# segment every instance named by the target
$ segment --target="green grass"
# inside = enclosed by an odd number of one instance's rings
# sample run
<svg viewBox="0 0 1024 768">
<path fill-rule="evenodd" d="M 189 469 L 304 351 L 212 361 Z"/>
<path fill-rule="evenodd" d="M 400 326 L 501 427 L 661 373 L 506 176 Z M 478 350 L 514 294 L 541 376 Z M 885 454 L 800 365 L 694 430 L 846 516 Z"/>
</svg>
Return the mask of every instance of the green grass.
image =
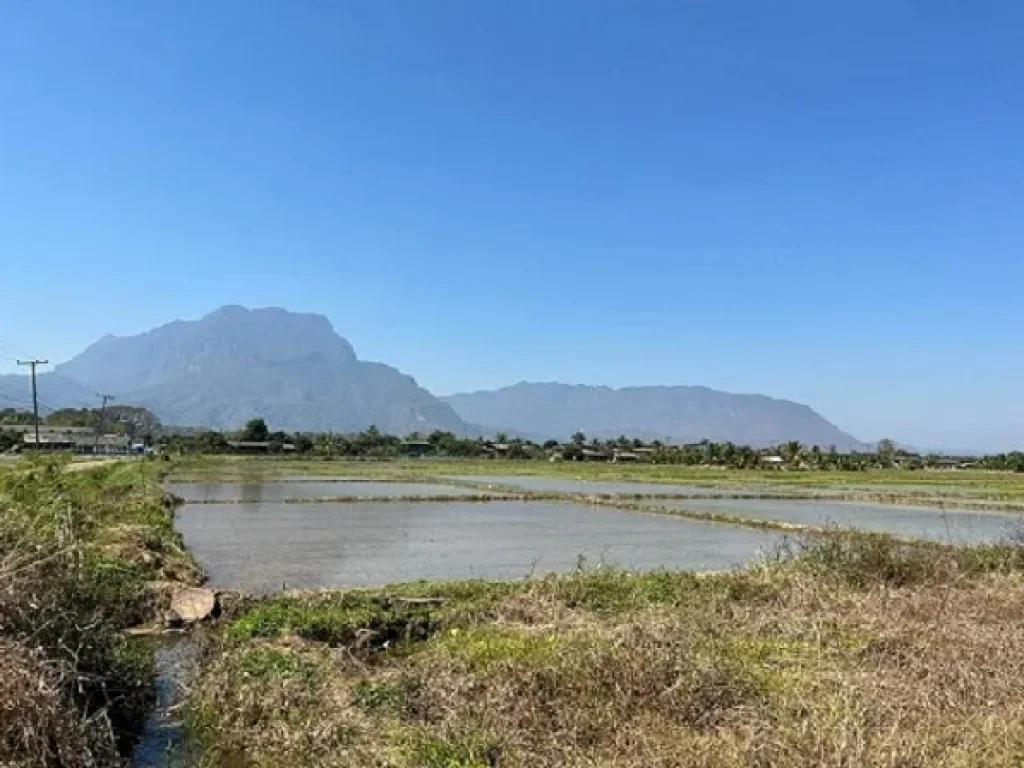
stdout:
<svg viewBox="0 0 1024 768">
<path fill-rule="evenodd" d="M 348 645 L 359 640 L 360 632 L 366 633 L 369 641 L 378 646 L 424 636 L 430 633 L 430 613 L 425 607 L 391 603 L 386 599 L 367 593 L 352 592 L 328 595 L 299 602 L 287 598 L 272 600 L 253 609 L 233 624 L 228 633 L 232 641 L 259 638 L 274 639 L 288 634 L 333 646 Z"/>
</svg>

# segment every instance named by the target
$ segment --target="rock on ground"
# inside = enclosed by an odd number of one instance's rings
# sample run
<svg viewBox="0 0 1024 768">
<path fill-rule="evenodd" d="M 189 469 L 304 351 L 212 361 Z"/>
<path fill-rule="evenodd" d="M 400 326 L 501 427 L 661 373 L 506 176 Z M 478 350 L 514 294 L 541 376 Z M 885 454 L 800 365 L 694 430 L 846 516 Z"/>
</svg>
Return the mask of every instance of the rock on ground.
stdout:
<svg viewBox="0 0 1024 768">
<path fill-rule="evenodd" d="M 217 597 L 214 591 L 207 589 L 195 587 L 177 587 L 172 593 L 170 609 L 175 614 L 185 623 L 191 623 L 205 620 L 213 614 L 217 606 Z"/>
</svg>

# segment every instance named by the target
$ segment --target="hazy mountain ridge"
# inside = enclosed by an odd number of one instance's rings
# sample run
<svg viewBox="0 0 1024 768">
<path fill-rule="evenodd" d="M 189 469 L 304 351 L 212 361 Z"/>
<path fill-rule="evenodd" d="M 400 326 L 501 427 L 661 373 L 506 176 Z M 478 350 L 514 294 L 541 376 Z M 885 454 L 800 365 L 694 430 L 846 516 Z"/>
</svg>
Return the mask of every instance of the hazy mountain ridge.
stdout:
<svg viewBox="0 0 1024 768">
<path fill-rule="evenodd" d="M 709 439 L 763 446 L 788 440 L 847 449 L 863 445 L 805 405 L 760 395 L 737 395 L 701 387 L 667 386 L 614 389 L 601 386 L 523 383 L 497 390 L 437 398 L 405 374 L 385 364 L 359 360 L 351 344 L 336 333 L 326 317 L 271 308 L 259 310 L 227 305 L 195 321 L 176 320 L 132 337 L 105 336 L 51 373 L 39 374 L 42 407 L 96 406 L 99 393 L 115 395 L 118 403 L 144 405 L 169 424 L 231 429 L 258 415 L 275 429 L 351 432 L 375 425 L 382 431 L 399 434 L 445 430 L 464 435 L 492 434 L 500 429 L 512 435 L 565 439 L 578 430 L 596 438 L 626 436 L 685 442 Z M 0 376 L 0 406 L 29 407 L 31 395 L 27 376 Z"/>
<path fill-rule="evenodd" d="M 262 416 L 276 429 L 319 431 L 358 431 L 373 424 L 383 431 L 401 434 L 439 429 L 465 434 L 473 431 L 451 409 L 417 384 L 414 379 L 385 364 L 360 361 L 348 341 L 336 334 L 327 318 L 320 315 L 294 313 L 275 308 L 250 310 L 228 305 L 196 321 L 175 321 L 138 335 L 127 337 L 105 336 L 70 361 L 54 368 L 59 376 L 81 384 L 86 391 L 115 394 L 119 401 L 149 407 L 166 423 L 234 429 L 251 417 Z M 41 377 L 40 395 L 45 401 L 50 382 Z M 24 389 L 24 377 L 6 377 L 20 380 L 18 389 Z M 51 402 L 58 407 L 72 403 Z M 0 381 L 0 388 L 13 383 Z"/>
<path fill-rule="evenodd" d="M 66 407 L 96 407 L 100 401 L 91 390 L 73 381 L 66 380 L 47 372 L 39 372 L 38 379 L 40 410 L 42 416 L 51 410 Z M 31 412 L 32 404 L 31 383 L 28 375 L 18 374 L 0 375 L 0 408 L 12 408 Z"/>
<path fill-rule="evenodd" d="M 592 437 L 608 438 L 621 435 L 678 442 L 691 442 L 706 439 L 761 446 L 792 440 L 823 446 L 835 445 L 840 450 L 863 447 L 862 443 L 832 424 L 806 405 L 756 394 L 734 394 L 697 386 L 651 386 L 616 389 L 599 386 L 524 382 L 496 390 L 456 394 L 442 398 L 465 420 L 561 438 L 579 430 Z"/>
</svg>

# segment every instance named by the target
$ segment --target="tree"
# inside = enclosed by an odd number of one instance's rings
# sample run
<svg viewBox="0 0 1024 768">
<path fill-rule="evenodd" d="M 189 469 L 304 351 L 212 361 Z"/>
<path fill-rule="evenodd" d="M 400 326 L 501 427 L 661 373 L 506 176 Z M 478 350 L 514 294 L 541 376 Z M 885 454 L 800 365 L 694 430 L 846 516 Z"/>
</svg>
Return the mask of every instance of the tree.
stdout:
<svg viewBox="0 0 1024 768">
<path fill-rule="evenodd" d="M 508 452 L 506 458 L 510 459 L 519 460 L 530 458 L 530 455 L 521 441 L 517 441 L 512 443 Z"/>
<path fill-rule="evenodd" d="M 212 430 L 208 430 L 199 434 L 195 439 L 195 443 L 196 449 L 203 453 L 216 453 L 224 451 L 228 446 L 227 441 L 221 433 Z"/>
<path fill-rule="evenodd" d="M 582 451 L 582 447 L 574 442 L 575 443 L 563 447 L 562 452 L 562 458 L 567 461 L 574 461 L 582 459 L 583 456 Z"/>
<path fill-rule="evenodd" d="M 248 442 L 266 442 L 269 438 L 269 429 L 263 418 L 254 418 L 247 422 L 241 434 L 240 440 Z"/>
<path fill-rule="evenodd" d="M 52 411 L 46 419 L 46 423 L 51 426 L 63 427 L 92 428 L 96 426 L 98 422 L 97 415 L 92 409 L 86 408 L 64 408 Z"/>
<path fill-rule="evenodd" d="M 783 457 L 787 463 L 795 463 L 799 457 L 803 447 L 799 441 L 788 441 L 781 446 L 781 452 Z"/>
<path fill-rule="evenodd" d="M 4 431 L 2 427 L 0 427 L 0 454 L 21 443 L 21 435 L 12 431 Z"/>
<path fill-rule="evenodd" d="M 32 411 L 24 411 L 11 408 L 5 408 L 0 411 L 0 425 L 27 425 L 33 423 L 34 416 Z"/>
<path fill-rule="evenodd" d="M 572 435 L 571 440 L 574 445 L 579 446 L 583 446 L 586 442 L 586 435 L 581 431 L 577 431 Z"/>
<path fill-rule="evenodd" d="M 886 438 L 879 441 L 876 448 L 876 452 L 879 458 L 879 462 L 886 466 L 890 466 L 893 462 L 897 450 L 895 441 Z"/>
<path fill-rule="evenodd" d="M 731 441 L 725 441 L 720 446 L 718 450 L 718 454 L 721 461 L 725 464 L 731 466 L 736 466 L 737 448 Z"/>
<path fill-rule="evenodd" d="M 326 434 L 320 434 L 316 440 L 316 449 L 317 453 L 325 457 L 330 458 L 333 456 L 336 447 L 334 437 L 332 433 L 328 433 Z"/>
</svg>

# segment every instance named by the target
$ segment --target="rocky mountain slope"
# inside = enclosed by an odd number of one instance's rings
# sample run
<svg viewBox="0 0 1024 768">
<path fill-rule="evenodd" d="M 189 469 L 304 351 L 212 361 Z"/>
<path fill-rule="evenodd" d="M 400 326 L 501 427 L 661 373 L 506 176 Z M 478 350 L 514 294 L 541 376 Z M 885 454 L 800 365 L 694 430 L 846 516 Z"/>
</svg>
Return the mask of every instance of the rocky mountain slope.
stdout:
<svg viewBox="0 0 1024 768">
<path fill-rule="evenodd" d="M 465 434 L 471 430 L 448 406 L 417 385 L 414 379 L 387 365 L 359 360 L 349 342 L 337 335 L 327 319 L 321 315 L 293 313 L 277 308 L 252 310 L 228 305 L 196 321 L 175 321 L 131 338 L 106 336 L 68 362 L 54 368 L 59 379 L 44 374 L 40 379 L 40 396 L 52 406 L 77 405 L 92 392 L 115 394 L 120 402 L 143 405 L 157 414 L 164 423 L 232 428 L 255 416 L 263 416 L 274 429 L 356 431 L 375 424 L 382 431 L 400 434 L 441 429 Z M 26 398 L 24 377 L 13 376 L 0 378 L 0 393 L 16 386 L 21 398 Z M 80 384 L 83 392 L 69 392 L 68 382 Z"/>
</svg>

